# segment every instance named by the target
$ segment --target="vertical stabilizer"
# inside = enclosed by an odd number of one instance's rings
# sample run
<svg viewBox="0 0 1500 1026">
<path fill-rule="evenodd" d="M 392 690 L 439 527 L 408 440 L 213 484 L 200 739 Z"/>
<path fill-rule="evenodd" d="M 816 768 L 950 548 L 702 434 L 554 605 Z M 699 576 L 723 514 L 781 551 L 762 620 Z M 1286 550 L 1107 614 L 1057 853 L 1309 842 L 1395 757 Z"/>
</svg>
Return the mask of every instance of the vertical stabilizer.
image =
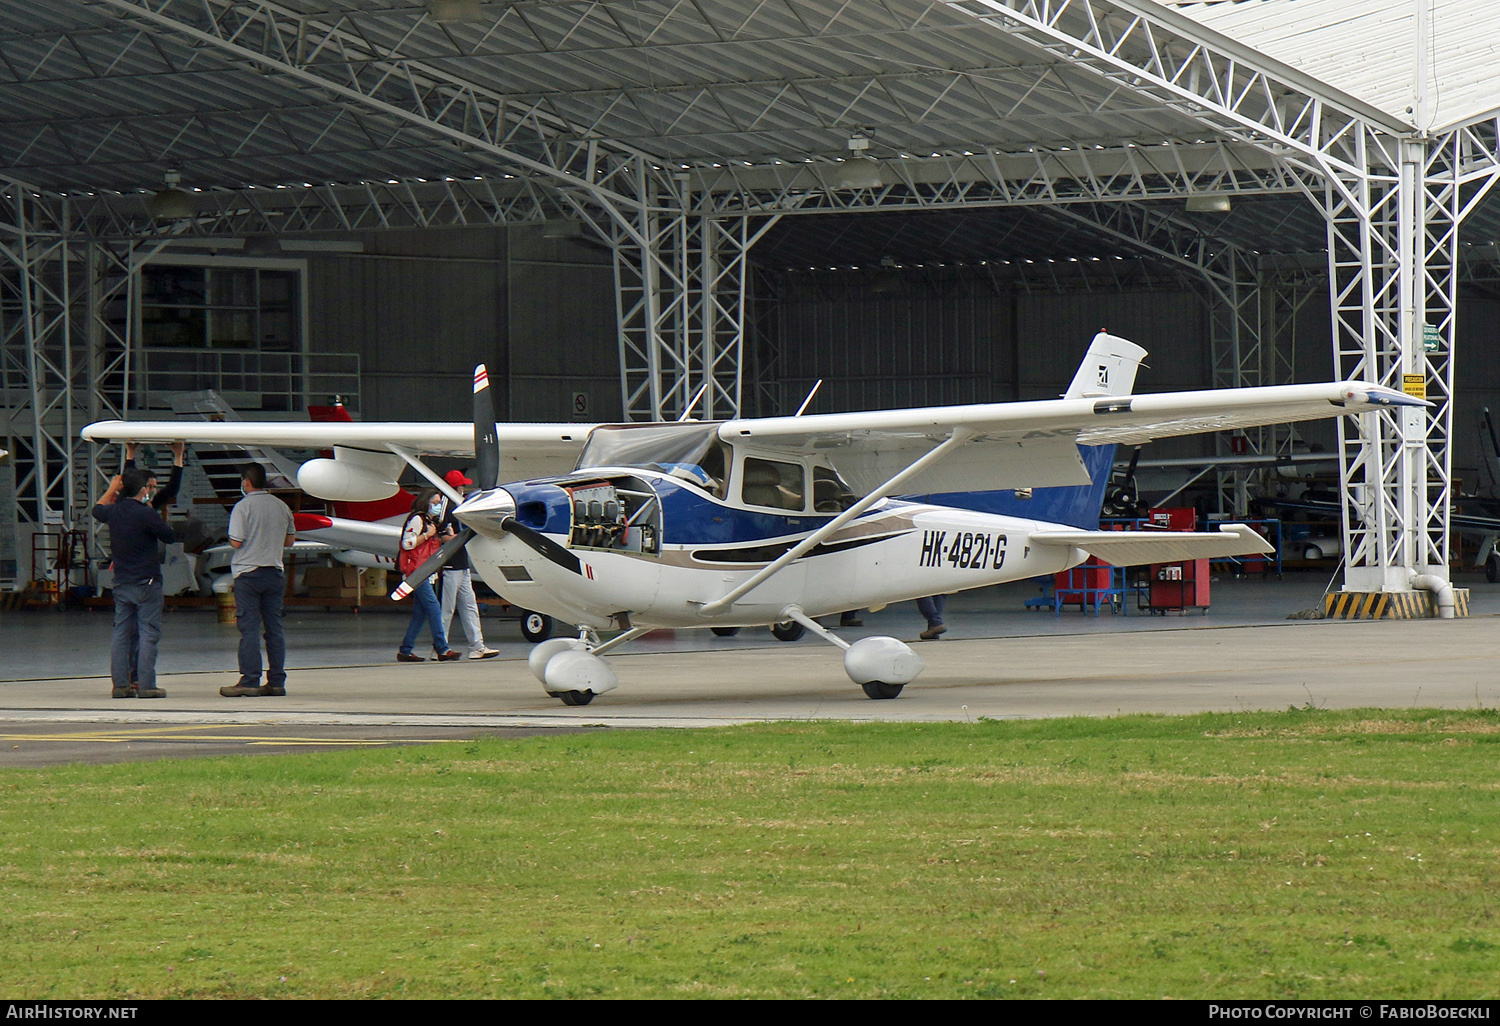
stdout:
<svg viewBox="0 0 1500 1026">
<path fill-rule="evenodd" d="M 1146 354 L 1145 349 L 1125 339 L 1100 331 L 1095 337 L 1070 386 L 1064 394 L 1063 398 L 1082 398 L 1131 395 L 1139 364 Z"/>
</svg>

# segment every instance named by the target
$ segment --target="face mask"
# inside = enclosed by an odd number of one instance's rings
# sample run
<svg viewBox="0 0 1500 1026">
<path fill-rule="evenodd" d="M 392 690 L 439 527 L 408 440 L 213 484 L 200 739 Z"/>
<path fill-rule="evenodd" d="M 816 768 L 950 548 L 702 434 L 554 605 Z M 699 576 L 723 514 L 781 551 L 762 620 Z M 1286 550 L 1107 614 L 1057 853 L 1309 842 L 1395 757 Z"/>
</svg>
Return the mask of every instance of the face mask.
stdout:
<svg viewBox="0 0 1500 1026">
<path fill-rule="evenodd" d="M 429 506 L 428 512 L 430 516 L 434 518 L 441 517 L 443 509 L 442 503 Z"/>
</svg>

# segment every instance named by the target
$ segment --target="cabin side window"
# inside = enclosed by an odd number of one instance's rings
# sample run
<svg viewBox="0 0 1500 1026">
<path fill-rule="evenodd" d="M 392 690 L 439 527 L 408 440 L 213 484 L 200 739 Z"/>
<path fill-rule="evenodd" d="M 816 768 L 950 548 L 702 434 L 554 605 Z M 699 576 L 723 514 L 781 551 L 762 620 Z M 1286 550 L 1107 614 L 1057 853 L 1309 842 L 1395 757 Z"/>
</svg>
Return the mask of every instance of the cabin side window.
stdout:
<svg viewBox="0 0 1500 1026">
<path fill-rule="evenodd" d="M 741 499 L 747 505 L 787 510 L 802 511 L 805 507 L 805 482 L 804 469 L 801 464 L 776 461 L 746 455 L 742 467 Z"/>
<path fill-rule="evenodd" d="M 821 513 L 840 513 L 851 507 L 859 498 L 832 467 L 816 466 L 813 469 L 813 491 L 815 511 Z"/>
</svg>

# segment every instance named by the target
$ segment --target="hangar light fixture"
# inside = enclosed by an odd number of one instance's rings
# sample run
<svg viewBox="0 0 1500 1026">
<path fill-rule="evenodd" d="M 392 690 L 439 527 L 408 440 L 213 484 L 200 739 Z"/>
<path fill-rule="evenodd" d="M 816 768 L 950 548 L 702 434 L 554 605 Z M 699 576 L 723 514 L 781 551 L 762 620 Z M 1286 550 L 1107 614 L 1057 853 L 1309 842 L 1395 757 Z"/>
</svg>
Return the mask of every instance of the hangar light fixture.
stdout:
<svg viewBox="0 0 1500 1026">
<path fill-rule="evenodd" d="M 842 162 L 835 177 L 835 187 L 842 190 L 865 189 L 877 189 L 883 186 L 879 162 L 866 154 L 869 146 L 869 138 L 862 134 L 856 134 L 849 139 L 847 144 L 851 154 L 851 158 Z"/>
<path fill-rule="evenodd" d="M 166 188 L 155 193 L 147 202 L 147 212 L 155 221 L 174 221 L 193 217 L 197 211 L 196 203 L 191 195 L 179 188 L 180 175 L 175 169 L 165 172 L 164 177 Z"/>
<path fill-rule="evenodd" d="M 441 24 L 472 22 L 480 22 L 486 20 L 481 8 L 480 0 L 431 0 L 429 7 L 431 18 L 434 22 Z"/>
<path fill-rule="evenodd" d="M 1231 199 L 1225 195 L 1200 195 L 1198 196 L 1189 196 L 1186 201 L 1186 211 L 1192 213 L 1228 213 L 1231 209 Z"/>
</svg>

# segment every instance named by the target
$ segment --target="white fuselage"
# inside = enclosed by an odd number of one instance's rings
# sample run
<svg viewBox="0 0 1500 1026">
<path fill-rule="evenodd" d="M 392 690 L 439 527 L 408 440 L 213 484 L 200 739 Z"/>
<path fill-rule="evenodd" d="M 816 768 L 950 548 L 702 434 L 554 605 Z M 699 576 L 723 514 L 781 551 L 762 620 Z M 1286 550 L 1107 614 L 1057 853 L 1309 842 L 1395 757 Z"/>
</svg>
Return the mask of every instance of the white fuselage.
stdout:
<svg viewBox="0 0 1500 1026">
<path fill-rule="evenodd" d="M 672 543 L 671 523 L 664 525 L 664 541 L 656 555 L 572 546 L 580 569 L 565 568 L 510 534 L 480 535 L 468 545 L 474 567 L 498 594 L 513 604 L 592 628 L 625 625 L 675 628 L 764 625 L 786 619 L 784 609 L 793 605 L 814 616 L 975 588 L 1056 572 L 1085 561 L 1086 553 L 1068 546 L 1030 544 L 1031 533 L 1060 525 L 934 505 L 886 501 L 842 528 L 820 545 L 744 595 L 719 616 L 705 617 L 700 608 L 724 595 L 809 533 L 811 529 L 736 544 Z M 555 542 L 567 544 L 567 536 L 548 533 Z"/>
</svg>

